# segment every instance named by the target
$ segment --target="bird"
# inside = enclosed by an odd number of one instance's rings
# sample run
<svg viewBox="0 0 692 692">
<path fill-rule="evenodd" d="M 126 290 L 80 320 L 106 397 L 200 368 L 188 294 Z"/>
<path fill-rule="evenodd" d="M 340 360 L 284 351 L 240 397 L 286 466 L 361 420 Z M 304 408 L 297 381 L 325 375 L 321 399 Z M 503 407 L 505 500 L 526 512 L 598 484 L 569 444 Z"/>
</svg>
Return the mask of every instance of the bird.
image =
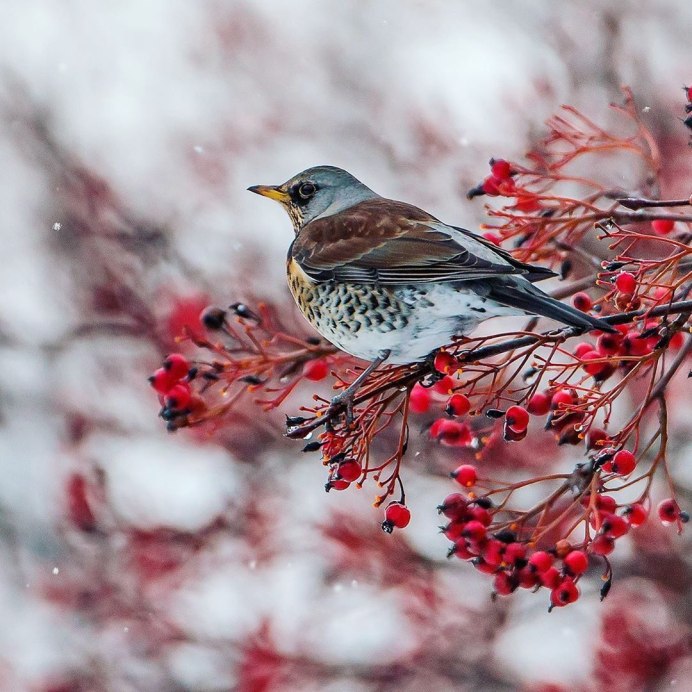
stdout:
<svg viewBox="0 0 692 692">
<path fill-rule="evenodd" d="M 280 185 L 253 185 L 247 190 L 281 203 L 290 218 L 295 234 L 287 255 L 288 286 L 303 315 L 324 338 L 342 350 L 371 364 L 357 380 L 361 381 L 380 364 L 410 364 L 425 360 L 458 336 L 467 335 L 483 321 L 498 316 L 529 314 L 547 317 L 583 331 L 597 329 L 613 332 L 613 328 L 606 322 L 556 300 L 532 284 L 555 275 L 554 271 L 518 261 L 508 252 L 464 228 L 449 225 L 411 204 L 382 197 L 345 170 L 333 166 L 321 165 L 304 170 Z"/>
</svg>

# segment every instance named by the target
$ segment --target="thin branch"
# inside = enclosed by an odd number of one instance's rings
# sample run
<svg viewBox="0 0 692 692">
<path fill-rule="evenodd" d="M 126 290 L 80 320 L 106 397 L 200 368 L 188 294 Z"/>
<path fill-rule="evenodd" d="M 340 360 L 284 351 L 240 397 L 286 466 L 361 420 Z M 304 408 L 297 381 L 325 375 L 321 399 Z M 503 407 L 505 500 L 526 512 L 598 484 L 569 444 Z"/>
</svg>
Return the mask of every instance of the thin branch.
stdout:
<svg viewBox="0 0 692 692">
<path fill-rule="evenodd" d="M 616 198 L 616 201 L 621 205 L 629 209 L 636 210 L 643 208 L 669 207 L 684 206 L 692 205 L 692 197 L 684 199 L 674 200 L 654 200 L 643 198 L 629 197 L 627 198 Z"/>
<path fill-rule="evenodd" d="M 456 359 L 461 363 L 476 362 L 542 341 L 547 342 L 561 341 L 584 332 L 580 327 L 566 327 L 549 333 L 523 336 L 460 353 Z M 601 318 L 607 323 L 612 325 L 625 324 L 633 321 L 642 316 L 653 317 L 692 312 L 692 300 L 658 306 L 652 309 L 641 309 L 617 314 Z M 354 398 L 354 406 L 393 388 L 405 388 L 433 371 L 431 363 L 424 361 L 397 379 L 389 381 Z M 329 409 L 324 415 L 288 430 L 285 436 L 295 439 L 300 439 L 316 429 L 325 425 L 341 412 L 339 407 L 333 410 Z"/>
</svg>

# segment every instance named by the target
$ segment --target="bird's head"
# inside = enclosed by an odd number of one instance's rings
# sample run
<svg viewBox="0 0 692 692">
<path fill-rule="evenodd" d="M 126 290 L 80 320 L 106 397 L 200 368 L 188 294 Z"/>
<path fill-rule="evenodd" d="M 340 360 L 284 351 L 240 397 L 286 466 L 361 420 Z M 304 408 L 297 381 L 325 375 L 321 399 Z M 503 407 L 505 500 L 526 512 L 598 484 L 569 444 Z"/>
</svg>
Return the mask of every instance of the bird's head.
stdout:
<svg viewBox="0 0 692 692">
<path fill-rule="evenodd" d="M 306 170 L 294 176 L 284 183 L 276 186 L 258 185 L 247 188 L 252 192 L 276 200 L 284 207 L 292 221 L 296 233 L 309 222 L 319 217 L 325 217 L 342 211 L 362 201 L 379 196 L 345 170 L 330 166 L 317 166 Z"/>
</svg>

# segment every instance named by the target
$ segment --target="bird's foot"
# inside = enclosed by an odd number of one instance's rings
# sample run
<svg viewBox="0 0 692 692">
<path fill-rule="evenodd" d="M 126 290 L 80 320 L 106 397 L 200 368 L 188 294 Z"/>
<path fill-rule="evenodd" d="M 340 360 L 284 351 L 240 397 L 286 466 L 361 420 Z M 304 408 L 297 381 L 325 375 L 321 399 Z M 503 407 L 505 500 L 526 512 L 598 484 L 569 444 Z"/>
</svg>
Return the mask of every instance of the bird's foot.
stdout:
<svg viewBox="0 0 692 692">
<path fill-rule="evenodd" d="M 334 415 L 340 413 L 342 409 L 345 409 L 346 421 L 347 426 L 351 426 L 354 418 L 353 414 L 354 400 L 355 395 L 360 387 L 374 370 L 390 356 L 390 350 L 383 350 L 378 353 L 378 357 L 344 390 L 334 397 L 329 408 L 329 414 Z"/>
<path fill-rule="evenodd" d="M 354 418 L 353 411 L 353 406 L 354 392 L 347 389 L 332 398 L 328 412 L 330 416 L 338 416 L 340 413 L 345 412 L 346 423 L 349 427 L 352 423 Z"/>
</svg>

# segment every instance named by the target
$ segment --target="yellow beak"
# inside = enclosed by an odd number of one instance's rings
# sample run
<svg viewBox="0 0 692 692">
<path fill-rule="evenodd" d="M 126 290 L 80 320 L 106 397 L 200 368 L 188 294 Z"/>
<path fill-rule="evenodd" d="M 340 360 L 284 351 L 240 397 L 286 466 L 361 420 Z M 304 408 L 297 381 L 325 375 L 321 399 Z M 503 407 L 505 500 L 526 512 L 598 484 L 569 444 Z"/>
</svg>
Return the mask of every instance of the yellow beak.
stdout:
<svg viewBox="0 0 692 692">
<path fill-rule="evenodd" d="M 279 186 L 274 186 L 256 185 L 248 188 L 249 191 L 277 201 L 283 204 L 290 202 L 290 195 Z"/>
</svg>

